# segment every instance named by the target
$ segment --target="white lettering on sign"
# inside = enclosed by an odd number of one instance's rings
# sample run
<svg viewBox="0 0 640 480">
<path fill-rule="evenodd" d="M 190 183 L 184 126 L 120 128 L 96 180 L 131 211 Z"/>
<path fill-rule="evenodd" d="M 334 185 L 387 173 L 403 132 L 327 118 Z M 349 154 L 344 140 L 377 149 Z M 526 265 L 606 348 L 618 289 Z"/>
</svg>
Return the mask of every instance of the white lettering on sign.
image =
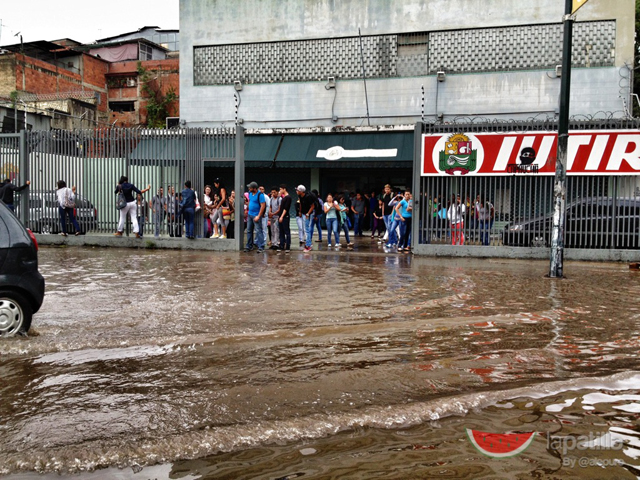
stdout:
<svg viewBox="0 0 640 480">
<path fill-rule="evenodd" d="M 325 150 L 318 150 L 316 157 L 319 158 L 324 158 L 328 160 L 337 160 L 341 158 L 377 157 L 397 157 L 397 149 L 373 149 L 351 150 L 346 150 L 340 146 L 335 146 Z"/>
<path fill-rule="evenodd" d="M 566 169 L 568 175 L 640 175 L 640 130 L 601 130 L 599 131 L 581 131 L 569 132 Z M 470 141 L 469 146 L 478 163 L 463 174 L 468 175 L 511 175 L 522 171 L 517 169 L 521 164 L 520 156 L 526 147 L 534 149 L 536 160 L 525 173 L 533 173 L 533 166 L 537 175 L 553 175 L 555 171 L 555 162 L 557 143 L 557 133 L 550 131 L 520 133 L 481 133 L 474 135 L 468 134 Z M 458 173 L 447 170 L 442 160 L 446 155 L 446 141 L 451 135 L 423 135 L 423 154 L 425 159 L 431 158 L 432 162 L 423 161 L 422 175 L 453 175 Z"/>
<path fill-rule="evenodd" d="M 586 146 L 590 144 L 592 137 L 591 133 L 586 135 L 574 135 L 570 136 L 568 141 L 567 162 L 567 171 L 571 169 L 576 158 L 578 151 L 581 146 Z"/>
<path fill-rule="evenodd" d="M 545 166 L 548 160 L 556 137 L 554 136 L 544 136 L 542 140 L 540 148 L 534 165 L 538 165 L 539 170 L 540 169 Z"/>
<path fill-rule="evenodd" d="M 618 171 L 621 167 L 622 161 L 626 161 L 635 171 L 640 171 L 640 135 L 618 135 L 609 159 L 607 170 L 612 171 Z M 627 152 L 629 144 L 633 143 L 634 147 L 631 152 Z"/>
<path fill-rule="evenodd" d="M 609 135 L 597 135 L 588 160 L 585 169 L 587 171 L 597 171 L 599 167 L 609 140 Z"/>
<path fill-rule="evenodd" d="M 516 137 L 504 137 L 498 156 L 495 163 L 494 170 L 498 171 L 502 171 L 506 170 L 508 164 L 516 141 Z"/>
</svg>

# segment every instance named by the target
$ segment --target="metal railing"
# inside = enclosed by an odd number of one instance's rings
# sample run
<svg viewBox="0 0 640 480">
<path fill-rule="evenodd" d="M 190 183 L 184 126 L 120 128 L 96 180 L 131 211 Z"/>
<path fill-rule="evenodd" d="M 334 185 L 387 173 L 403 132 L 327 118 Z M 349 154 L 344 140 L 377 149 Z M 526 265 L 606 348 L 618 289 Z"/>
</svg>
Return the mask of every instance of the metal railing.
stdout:
<svg viewBox="0 0 640 480">
<path fill-rule="evenodd" d="M 416 226 L 417 243 L 423 245 L 473 245 L 493 247 L 532 247 L 547 248 L 550 244 L 552 222 L 554 177 L 538 175 L 473 176 L 448 176 L 422 176 L 414 180 L 419 207 L 417 211 L 419 219 Z M 640 249 L 640 175 L 594 175 L 567 176 L 565 246 L 572 249 Z M 422 124 L 415 134 L 454 133 L 462 131 L 477 134 L 491 132 L 528 132 L 557 130 L 557 125 L 552 121 L 524 123 L 478 122 L 459 124 Z M 640 129 L 637 119 L 595 122 L 573 122 L 570 130 L 627 129 Z"/>
<path fill-rule="evenodd" d="M 119 212 L 116 208 L 115 186 L 123 174 L 142 191 L 150 185 L 152 189 L 143 196 L 148 205 L 145 213 L 145 235 L 154 235 L 156 221 L 161 235 L 182 235 L 182 219 L 178 216 L 177 195 L 183 188 L 185 180 L 191 180 L 193 188 L 201 199 L 204 192 L 204 160 L 231 161 L 235 159 L 236 145 L 236 129 L 196 129 L 160 130 L 111 128 L 95 130 L 73 130 L 34 131 L 18 134 L 0 135 L 0 166 L 3 178 L 11 178 L 16 184 L 31 180 L 31 188 L 16 196 L 16 211 L 25 224 L 36 233 L 55 233 L 61 230 L 55 193 L 59 179 L 65 181 L 68 187 L 75 186 L 77 190 L 76 205 L 77 220 L 83 232 L 114 233 L 119 220 Z M 161 191 L 165 207 L 154 216 L 151 202 Z M 196 234 L 203 232 L 202 215 L 196 215 Z M 28 209 L 23 208 L 28 198 Z"/>
</svg>

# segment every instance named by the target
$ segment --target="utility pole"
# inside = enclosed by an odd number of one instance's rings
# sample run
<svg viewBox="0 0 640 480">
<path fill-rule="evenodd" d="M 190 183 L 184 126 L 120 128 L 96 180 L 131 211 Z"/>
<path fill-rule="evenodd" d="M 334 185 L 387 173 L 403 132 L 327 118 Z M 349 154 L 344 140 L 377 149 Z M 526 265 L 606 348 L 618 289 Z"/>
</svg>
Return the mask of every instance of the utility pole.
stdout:
<svg viewBox="0 0 640 480">
<path fill-rule="evenodd" d="M 573 21 L 572 12 L 574 0 L 565 0 L 565 14 L 563 18 L 564 31 L 563 36 L 563 50 L 558 131 L 556 169 L 555 174 L 553 223 L 551 235 L 550 267 L 549 278 L 563 278 L 564 235 L 566 216 L 566 171 L 568 144 L 571 67 L 572 45 L 572 33 Z M 581 6 L 584 0 L 578 2 Z"/>
</svg>

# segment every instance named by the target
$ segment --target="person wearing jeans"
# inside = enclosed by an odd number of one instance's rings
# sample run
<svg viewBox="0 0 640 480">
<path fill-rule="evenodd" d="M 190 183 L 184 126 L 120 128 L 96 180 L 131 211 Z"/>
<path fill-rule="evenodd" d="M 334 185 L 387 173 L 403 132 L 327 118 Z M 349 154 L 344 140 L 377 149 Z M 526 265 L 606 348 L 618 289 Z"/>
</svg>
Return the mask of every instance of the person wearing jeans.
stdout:
<svg viewBox="0 0 640 480">
<path fill-rule="evenodd" d="M 3 201 L 10 210 L 15 213 L 14 198 L 14 192 L 20 192 L 26 188 L 30 185 L 30 181 L 26 181 L 26 183 L 22 186 L 18 187 L 13 184 L 8 177 L 4 182 L 0 184 L 0 200 Z"/>
<path fill-rule="evenodd" d="M 338 247 L 340 246 L 339 240 L 338 219 L 338 212 L 339 206 L 333 199 L 332 195 L 329 194 L 324 202 L 323 206 L 327 228 L 328 247 L 332 246 L 331 239 L 332 231 L 335 238 L 335 246 Z"/>
<path fill-rule="evenodd" d="M 351 208 L 354 215 L 354 236 L 363 236 L 363 224 L 366 212 L 366 202 L 362 197 L 362 193 L 357 193 L 356 198 L 353 203 Z"/>
<path fill-rule="evenodd" d="M 399 226 L 401 227 L 402 223 L 400 216 L 396 209 L 397 204 L 404 198 L 402 194 L 398 194 L 398 195 L 392 198 L 388 205 L 392 208 L 392 212 L 390 216 L 390 223 L 388 231 L 388 242 L 385 246 L 389 248 L 396 246 L 399 240 L 397 231 Z M 400 228 L 400 235 L 402 236 L 403 230 Z"/>
<path fill-rule="evenodd" d="M 344 195 L 339 197 L 338 203 L 341 217 L 340 228 L 344 231 L 345 237 L 347 243 L 347 247 L 353 247 L 353 243 L 350 240 L 349 231 L 349 227 L 347 221 L 347 216 L 349 209 L 346 204 L 346 201 Z"/>
<path fill-rule="evenodd" d="M 141 238 L 144 234 L 144 226 L 146 222 L 147 216 L 147 202 L 143 199 L 141 194 L 138 194 L 136 200 L 136 216 L 139 227 L 139 232 Z"/>
<path fill-rule="evenodd" d="M 75 236 L 80 235 L 80 228 L 74 214 L 74 208 L 70 205 L 75 202 L 75 197 L 76 187 L 68 188 L 66 187 L 66 183 L 62 180 L 57 182 L 58 189 L 56 193 L 59 206 L 59 213 L 62 233 L 59 235 L 67 236 L 66 217 L 68 216 L 75 229 Z"/>
<path fill-rule="evenodd" d="M 181 193 L 180 208 L 184 217 L 185 229 L 185 235 L 187 239 L 195 239 L 194 226 L 196 202 L 196 195 L 194 191 L 191 187 L 191 183 L 188 179 L 184 185 L 185 187 Z"/>
<path fill-rule="evenodd" d="M 393 200 L 393 195 L 391 191 L 391 187 L 388 183 L 384 188 L 384 194 L 382 198 L 382 214 L 385 227 L 387 234 L 387 238 L 391 231 L 391 215 L 393 211 L 393 207 L 388 204 Z"/>
<path fill-rule="evenodd" d="M 299 242 L 299 246 L 305 245 L 306 241 L 306 232 L 304 222 L 304 216 L 301 211 L 301 204 L 299 198 L 296 204 L 296 222 L 298 229 Z"/>
<path fill-rule="evenodd" d="M 300 185 L 295 189 L 300 199 L 301 210 L 303 215 L 306 238 L 304 251 L 308 252 L 312 250 L 312 238 L 314 222 L 316 215 L 315 209 L 317 197 L 312 193 L 307 192 L 305 185 Z M 320 212 L 316 213 L 320 215 Z"/>
<path fill-rule="evenodd" d="M 475 203 L 475 214 L 477 225 L 479 229 L 481 244 L 485 246 L 490 245 L 490 233 L 493 226 L 495 211 L 493 204 L 488 201 L 484 202 L 483 203 L 481 195 L 478 195 Z"/>
<path fill-rule="evenodd" d="M 247 224 L 247 243 L 245 248 L 245 252 L 251 251 L 254 246 L 254 240 L 253 235 L 255 230 L 256 236 L 255 244 L 257 247 L 257 253 L 263 253 L 265 245 L 265 239 L 262 219 L 263 219 L 266 209 L 266 203 L 265 196 L 262 192 L 258 191 L 258 183 L 252 182 L 247 185 L 249 192 L 248 197 Z"/>
<path fill-rule="evenodd" d="M 292 199 L 287 190 L 286 185 L 282 184 L 279 189 L 279 196 L 281 199 L 280 205 L 277 216 L 271 220 L 279 223 L 279 251 L 283 251 L 286 253 L 290 253 L 291 240 L 290 223 L 290 211 L 292 203 Z"/>
<path fill-rule="evenodd" d="M 396 205 L 396 218 L 400 219 L 401 233 L 401 238 L 398 247 L 398 252 L 410 252 L 410 239 L 412 219 L 412 207 L 411 194 L 409 190 L 404 193 L 404 198 Z"/>
<path fill-rule="evenodd" d="M 164 192 L 162 187 L 160 187 L 157 192 L 157 195 L 152 198 L 152 202 L 151 206 L 152 210 L 155 227 L 155 237 L 159 237 L 164 220 L 165 212 L 165 203 Z"/>
<path fill-rule="evenodd" d="M 322 228 L 321 226 L 322 216 L 324 212 L 322 199 L 320 198 L 318 190 L 314 189 L 310 192 L 318 199 L 318 203 L 314 211 L 315 215 L 314 221 L 311 230 L 313 236 L 313 232 L 317 227 L 318 233 L 318 238 L 317 243 L 322 243 Z M 316 209 L 318 204 L 321 210 Z"/>
</svg>

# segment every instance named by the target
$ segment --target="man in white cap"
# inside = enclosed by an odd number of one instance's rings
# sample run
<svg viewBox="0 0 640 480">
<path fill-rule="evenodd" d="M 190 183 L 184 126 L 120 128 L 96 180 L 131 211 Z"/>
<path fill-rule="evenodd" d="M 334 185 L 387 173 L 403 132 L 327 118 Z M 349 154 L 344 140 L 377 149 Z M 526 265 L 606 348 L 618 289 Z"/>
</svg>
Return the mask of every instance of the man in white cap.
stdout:
<svg viewBox="0 0 640 480">
<path fill-rule="evenodd" d="M 262 222 L 266 209 L 265 196 L 262 192 L 258 191 L 258 183 L 252 182 L 247 185 L 249 192 L 249 199 L 247 223 L 247 243 L 245 249 L 245 253 L 250 251 L 254 248 L 253 232 L 256 231 L 256 239 L 257 253 L 261 253 L 264 251 L 265 243 L 264 231 Z"/>
<path fill-rule="evenodd" d="M 306 235 L 306 239 L 304 252 L 310 252 L 312 249 L 312 232 L 315 215 L 316 215 L 315 208 L 317 197 L 312 193 L 307 191 L 305 185 L 299 185 L 296 189 L 297 194 L 300 198 L 302 215 L 304 220 L 304 224 Z"/>
</svg>

